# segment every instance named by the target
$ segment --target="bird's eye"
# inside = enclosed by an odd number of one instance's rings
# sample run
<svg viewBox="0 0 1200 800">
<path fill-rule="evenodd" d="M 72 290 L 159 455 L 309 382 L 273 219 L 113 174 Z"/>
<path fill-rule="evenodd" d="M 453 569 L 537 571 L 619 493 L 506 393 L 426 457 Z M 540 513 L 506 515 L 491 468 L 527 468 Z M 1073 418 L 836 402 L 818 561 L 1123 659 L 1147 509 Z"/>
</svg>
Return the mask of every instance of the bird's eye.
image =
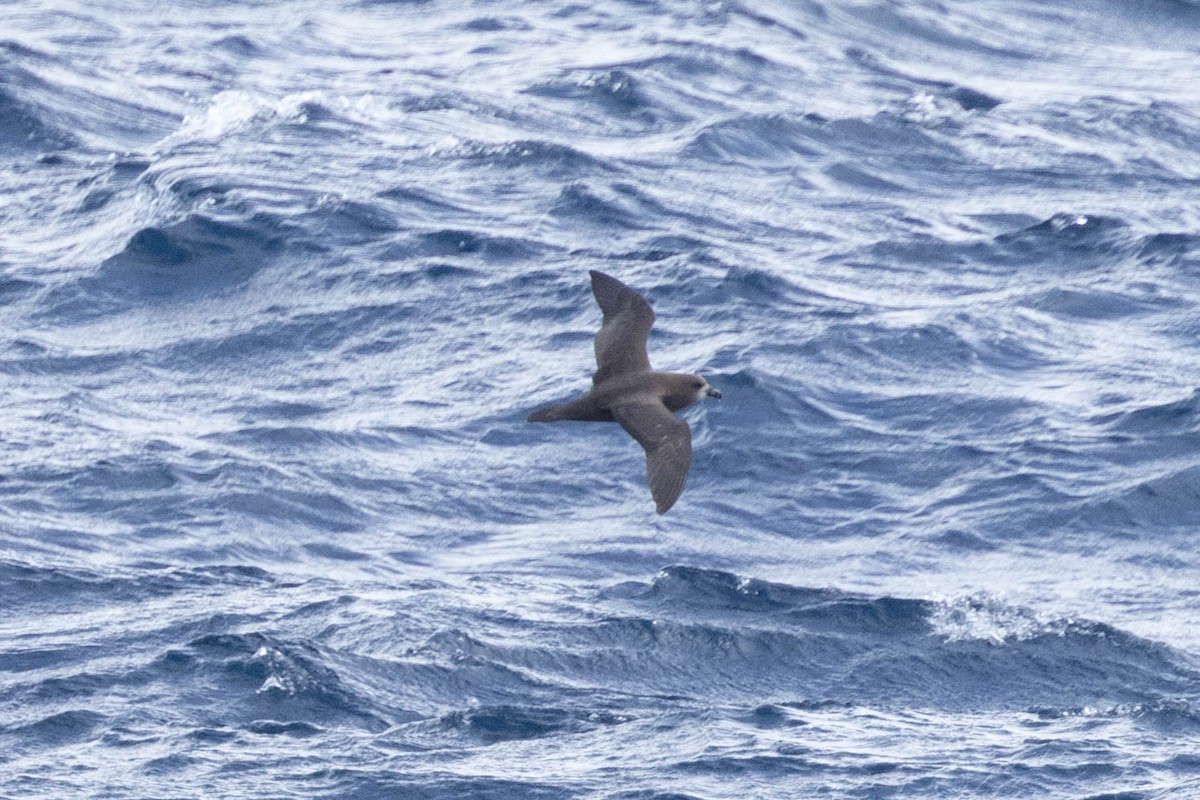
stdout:
<svg viewBox="0 0 1200 800">
<path fill-rule="evenodd" d="M 703 387 L 703 382 L 698 381 L 694 383 L 694 388 L 698 389 Z"/>
</svg>

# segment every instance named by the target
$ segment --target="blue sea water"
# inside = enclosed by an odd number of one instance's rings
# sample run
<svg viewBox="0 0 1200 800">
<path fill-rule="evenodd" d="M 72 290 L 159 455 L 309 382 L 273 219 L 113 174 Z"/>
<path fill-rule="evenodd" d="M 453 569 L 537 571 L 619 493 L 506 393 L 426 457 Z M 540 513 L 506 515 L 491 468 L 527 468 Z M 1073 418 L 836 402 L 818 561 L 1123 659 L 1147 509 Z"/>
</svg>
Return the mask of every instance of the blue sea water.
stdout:
<svg viewBox="0 0 1200 800">
<path fill-rule="evenodd" d="M 1135 800 L 1200 797 L 1200 5 L 1176 0 L 976 0 L 476 2 L 12 0 L 0 6 L 0 790 L 2 798 L 340 797 L 349 798 L 1077 798 Z M 588 388 L 598 318 L 587 270 L 604 270 L 646 293 L 657 309 L 649 350 L 656 368 L 702 372 L 725 396 L 686 412 L 696 446 L 689 487 L 668 515 L 654 515 L 640 449 L 617 426 L 526 425 L 527 413 Z"/>
</svg>

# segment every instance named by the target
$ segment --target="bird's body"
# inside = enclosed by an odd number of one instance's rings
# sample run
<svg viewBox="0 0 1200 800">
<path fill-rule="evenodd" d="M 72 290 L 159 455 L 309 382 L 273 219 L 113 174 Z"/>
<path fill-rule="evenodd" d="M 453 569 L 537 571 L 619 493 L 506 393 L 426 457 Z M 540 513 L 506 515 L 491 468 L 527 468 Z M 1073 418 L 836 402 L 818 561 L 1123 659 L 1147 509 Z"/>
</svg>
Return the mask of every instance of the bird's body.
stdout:
<svg viewBox="0 0 1200 800">
<path fill-rule="evenodd" d="M 652 371 L 646 349 L 646 342 L 655 318 L 649 303 L 638 293 L 614 278 L 598 271 L 590 271 L 593 293 L 603 313 L 603 324 L 595 339 L 597 365 L 592 388 L 587 394 L 568 403 L 540 410 L 528 416 L 530 422 L 578 421 L 617 422 L 645 449 L 649 482 L 658 513 L 666 512 L 681 494 L 690 467 L 692 451 L 690 428 L 674 414 L 706 396 L 721 396 L 699 375 Z"/>
</svg>

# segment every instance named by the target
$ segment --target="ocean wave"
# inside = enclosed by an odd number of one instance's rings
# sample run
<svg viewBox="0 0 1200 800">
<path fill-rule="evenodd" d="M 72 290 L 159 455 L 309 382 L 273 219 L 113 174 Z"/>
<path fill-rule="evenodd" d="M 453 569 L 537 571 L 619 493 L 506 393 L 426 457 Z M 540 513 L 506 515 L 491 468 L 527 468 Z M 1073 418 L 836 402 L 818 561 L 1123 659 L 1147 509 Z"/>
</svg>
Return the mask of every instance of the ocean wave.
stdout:
<svg viewBox="0 0 1200 800">
<path fill-rule="evenodd" d="M 1163 797 L 1196 793 L 1195 530 L 1199 518 L 1198 285 L 1196 8 L 1176 1 L 1014 9 L 1001 3 L 867 2 L 496 4 L 483 9 L 420 1 L 287 6 L 271 2 L 138 8 L 136 21 L 108 7 L 17 2 L 5 6 L 0 56 L 0 331 L 4 424 L 0 453 L 0 761 L 0 795 L 29 796 L 617 797 L 643 800 L 762 793 L 783 796 Z M 658 315 L 648 348 L 656 367 L 704 373 L 725 399 L 684 413 L 695 444 L 688 490 L 668 516 L 652 514 L 642 452 L 617 425 L 528 426 L 530 410 L 588 387 L 600 317 L 587 283 L 596 268 L 644 291 Z"/>
</svg>

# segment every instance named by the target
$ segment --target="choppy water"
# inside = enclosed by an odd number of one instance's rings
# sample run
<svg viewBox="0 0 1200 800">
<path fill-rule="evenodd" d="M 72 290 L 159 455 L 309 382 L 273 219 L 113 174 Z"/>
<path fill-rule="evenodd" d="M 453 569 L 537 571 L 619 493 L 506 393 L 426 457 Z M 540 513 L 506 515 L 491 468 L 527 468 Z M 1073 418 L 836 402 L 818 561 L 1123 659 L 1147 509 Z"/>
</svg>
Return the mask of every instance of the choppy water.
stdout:
<svg viewBox="0 0 1200 800">
<path fill-rule="evenodd" d="M 0 5 L 0 795 L 16 797 L 678 798 L 1200 798 L 1200 56 L 1200 6 L 1174 0 L 751 2 L 80 2 Z M 654 516 L 638 447 L 614 426 L 527 426 L 526 413 L 587 388 L 597 313 L 586 270 L 603 269 L 647 293 L 658 309 L 650 356 L 659 368 L 703 372 L 725 397 L 690 413 L 697 453 L 687 492 L 667 516 Z"/>
</svg>

